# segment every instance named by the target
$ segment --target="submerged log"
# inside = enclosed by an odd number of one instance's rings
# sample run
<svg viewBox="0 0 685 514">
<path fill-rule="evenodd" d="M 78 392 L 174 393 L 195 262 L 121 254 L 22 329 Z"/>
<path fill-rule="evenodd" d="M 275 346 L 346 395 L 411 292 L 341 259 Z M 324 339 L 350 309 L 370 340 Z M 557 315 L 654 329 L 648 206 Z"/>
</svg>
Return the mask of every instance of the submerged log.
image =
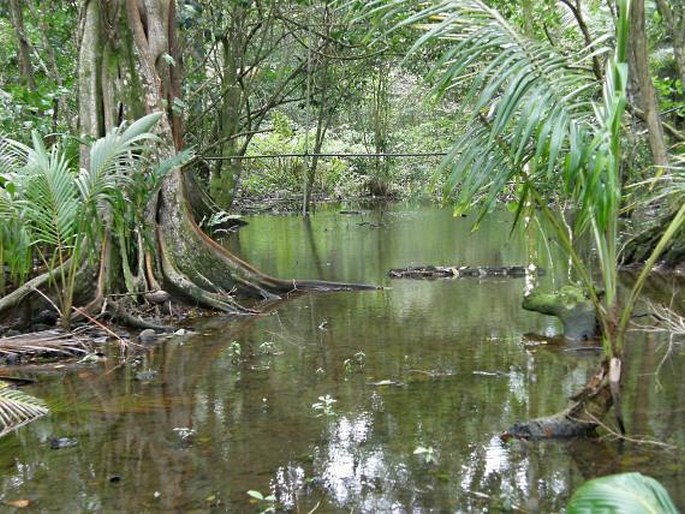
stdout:
<svg viewBox="0 0 685 514">
<path fill-rule="evenodd" d="M 494 277 L 508 277 L 517 278 L 526 276 L 529 271 L 525 266 L 477 266 L 473 267 L 469 266 L 438 266 L 431 265 L 427 266 L 413 266 L 389 269 L 388 276 L 392 278 L 425 279 L 429 280 L 443 278 L 460 278 L 469 277 L 473 278 Z M 544 270 L 539 268 L 534 271 L 540 275 L 544 275 Z"/>
</svg>

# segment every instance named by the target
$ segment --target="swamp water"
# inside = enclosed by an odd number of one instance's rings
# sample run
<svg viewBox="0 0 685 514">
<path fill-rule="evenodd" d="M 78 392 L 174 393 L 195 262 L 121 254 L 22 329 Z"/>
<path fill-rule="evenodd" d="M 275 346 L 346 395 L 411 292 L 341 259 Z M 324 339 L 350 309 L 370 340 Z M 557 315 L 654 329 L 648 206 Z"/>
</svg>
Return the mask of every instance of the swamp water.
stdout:
<svg viewBox="0 0 685 514">
<path fill-rule="evenodd" d="M 403 512 L 562 512 L 572 492 L 587 478 L 622 471 L 640 471 L 662 481 L 681 510 L 685 508 L 685 472 L 680 451 L 613 441 L 500 442 L 499 433 L 513 422 L 558 411 L 596 368 L 598 353 L 562 345 L 536 345 L 525 333 L 553 335 L 560 330 L 556 320 L 520 309 L 524 281 L 520 277 L 423 281 L 387 279 L 389 268 L 420 264 L 497 266 L 523 264 L 526 256 L 521 237 L 508 238 L 511 217 L 506 213 L 489 216 L 477 233 L 470 233 L 471 220 L 452 217 L 449 209 L 392 207 L 346 215 L 329 208 L 304 221 L 298 217 L 255 217 L 227 244 L 251 263 L 276 276 L 383 284 L 386 290 L 302 295 L 282 303 L 264 315 L 237 321 L 218 316 L 197 322 L 192 335 L 174 337 L 150 350 L 134 365 L 85 365 L 75 370 L 42 375 L 27 391 L 46 400 L 54 413 L 0 440 L 0 499 L 7 505 L 22 499 L 30 500 L 30 512 L 261 512 L 271 507 L 297 513 Z M 680 345 L 654 376 L 669 339 L 653 334 L 631 334 L 624 407 L 629 432 L 685 447 L 683 357 Z M 50 437 L 75 437 L 77 446 L 51 450 Z M 248 489 L 276 497 L 278 504 L 251 498 Z M 548 272 L 541 281 L 549 286 L 565 272 Z M 156 371 L 152 380 L 136 380 L 137 372 Z"/>
</svg>

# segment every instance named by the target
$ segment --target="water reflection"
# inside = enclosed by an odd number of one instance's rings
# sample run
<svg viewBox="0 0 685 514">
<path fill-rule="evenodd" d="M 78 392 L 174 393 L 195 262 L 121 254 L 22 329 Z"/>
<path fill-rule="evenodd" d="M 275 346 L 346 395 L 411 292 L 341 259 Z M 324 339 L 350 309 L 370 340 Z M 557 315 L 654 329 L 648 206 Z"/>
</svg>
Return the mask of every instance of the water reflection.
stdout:
<svg viewBox="0 0 685 514">
<path fill-rule="evenodd" d="M 497 435 L 512 422 L 557 411 L 595 369 L 597 354 L 557 345 L 532 344 L 526 333 L 555 335 L 560 330 L 555 320 L 522 311 L 519 305 L 525 281 L 516 279 L 459 280 L 427 282 L 393 281 L 385 291 L 306 295 L 287 301 L 274 312 L 238 323 L 218 316 L 195 324 L 196 335 L 169 340 L 152 349 L 139 363 L 120 368 L 85 367 L 44 376 L 30 392 L 53 404 L 54 414 L 0 441 L 0 501 L 29 498 L 35 511 L 151 512 L 259 512 L 269 505 L 252 502 L 246 491 L 273 493 L 285 512 L 478 512 L 518 507 L 529 512 L 562 511 L 571 492 L 587 478 L 616 471 L 639 470 L 662 481 L 680 506 L 685 506 L 685 474 L 680 453 L 603 441 L 502 444 Z M 324 212 L 313 216 L 308 226 L 298 218 L 256 218 L 235 243 L 247 259 L 273 274 L 383 283 L 388 268 L 413 264 L 522 264 L 525 249 L 508 235 L 507 214 L 490 218 L 475 236 L 466 222 L 438 209 L 404 210 L 396 206 L 392 211 L 352 218 Z M 654 372 L 661 359 L 664 340 L 658 335 L 631 334 L 625 401 L 629 431 L 685 446 L 685 411 L 679 406 L 684 390 L 682 354 L 673 355 L 658 377 L 663 389 L 657 392 Z M 47 438 L 62 435 L 78 438 L 78 447 L 51 451 Z M 324 416 L 311 406 L 325 396 L 335 399 L 332 416 Z M 156 371 L 152 381 L 137 380 L 139 370 Z M 551 283 L 566 271 L 551 269 L 543 279 Z M 383 220 L 380 228 L 358 223 Z"/>
</svg>

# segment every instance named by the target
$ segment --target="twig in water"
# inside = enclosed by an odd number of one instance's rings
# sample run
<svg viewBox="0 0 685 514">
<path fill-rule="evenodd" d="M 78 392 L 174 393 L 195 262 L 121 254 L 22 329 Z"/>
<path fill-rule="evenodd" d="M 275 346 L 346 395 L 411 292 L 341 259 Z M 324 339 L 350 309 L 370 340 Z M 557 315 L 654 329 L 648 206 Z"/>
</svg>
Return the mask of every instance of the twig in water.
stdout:
<svg viewBox="0 0 685 514">
<path fill-rule="evenodd" d="M 626 441 L 637 444 L 641 444 L 657 446 L 669 451 L 674 451 L 679 450 L 677 446 L 670 444 L 645 438 L 638 438 L 630 437 L 624 434 L 619 433 L 588 412 L 586 410 L 586 413 L 592 421 L 606 430 L 609 434 L 617 439 Z"/>
</svg>

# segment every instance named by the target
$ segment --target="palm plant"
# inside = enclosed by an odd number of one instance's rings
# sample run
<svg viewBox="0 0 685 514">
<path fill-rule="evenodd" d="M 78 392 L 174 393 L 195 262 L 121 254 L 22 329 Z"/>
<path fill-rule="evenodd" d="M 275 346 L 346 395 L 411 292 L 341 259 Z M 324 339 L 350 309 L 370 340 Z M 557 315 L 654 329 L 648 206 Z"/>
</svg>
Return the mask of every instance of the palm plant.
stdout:
<svg viewBox="0 0 685 514">
<path fill-rule="evenodd" d="M 626 102 L 629 0 L 619 0 L 613 52 L 607 59 L 603 85 L 580 65 L 598 53 L 611 53 L 605 48 L 583 48 L 577 55 L 560 56 L 549 44 L 525 38 L 494 9 L 477 0 L 449 0 L 414 3 L 398 0 L 374 0 L 365 4 L 363 16 L 377 20 L 375 26 L 414 27 L 424 31 L 410 51 L 439 40 L 447 48 L 432 72 L 440 94 L 462 87 L 466 127 L 440 168 L 447 173 L 446 196 L 454 197 L 458 213 L 480 202 L 480 219 L 490 208 L 507 183 L 519 184 L 516 222 L 538 210 L 548 220 L 561 246 L 568 252 L 577 277 L 593 301 L 601 324 L 605 359 L 594 386 L 578 396 L 579 402 L 566 416 L 592 426 L 614 403 L 619 426 L 622 430 L 618 399 L 624 339 L 632 311 L 648 274 L 666 244 L 685 220 L 685 206 L 681 207 L 649 258 L 623 305 L 617 296 L 618 222 L 622 199 L 621 152 L 622 117 Z M 600 281 L 599 289 L 594 283 L 593 265 L 581 256 L 574 242 L 585 233 L 590 235 L 597 257 Z M 603 397 L 603 407 L 592 410 L 583 401 L 591 397 Z M 563 208 L 573 206 L 574 223 L 569 227 Z"/>
<path fill-rule="evenodd" d="M 17 389 L 12 388 L 7 382 L 0 381 L 0 437 L 1 437 L 38 418 L 46 415 L 49 411 L 44 402 Z"/>
<path fill-rule="evenodd" d="M 35 132 L 32 137 L 32 148 L 7 138 L 0 140 L 0 170 L 3 182 L 0 186 L 0 218 L 5 226 L 13 226 L 16 235 L 3 237 L 0 243 L 0 256 L 20 275 L 25 276 L 31 263 L 26 257 L 28 248 L 34 249 L 46 268 L 55 272 L 62 321 L 68 328 L 77 273 L 85 258 L 95 251 L 104 226 L 103 206 L 114 201 L 132 181 L 131 173 L 140 158 L 143 143 L 154 137 L 150 132 L 161 116 L 158 112 L 139 119 L 127 127 L 122 125 L 94 143 L 90 149 L 89 167 L 75 172 L 68 161 L 64 147 L 55 145 L 48 150 Z"/>
</svg>

